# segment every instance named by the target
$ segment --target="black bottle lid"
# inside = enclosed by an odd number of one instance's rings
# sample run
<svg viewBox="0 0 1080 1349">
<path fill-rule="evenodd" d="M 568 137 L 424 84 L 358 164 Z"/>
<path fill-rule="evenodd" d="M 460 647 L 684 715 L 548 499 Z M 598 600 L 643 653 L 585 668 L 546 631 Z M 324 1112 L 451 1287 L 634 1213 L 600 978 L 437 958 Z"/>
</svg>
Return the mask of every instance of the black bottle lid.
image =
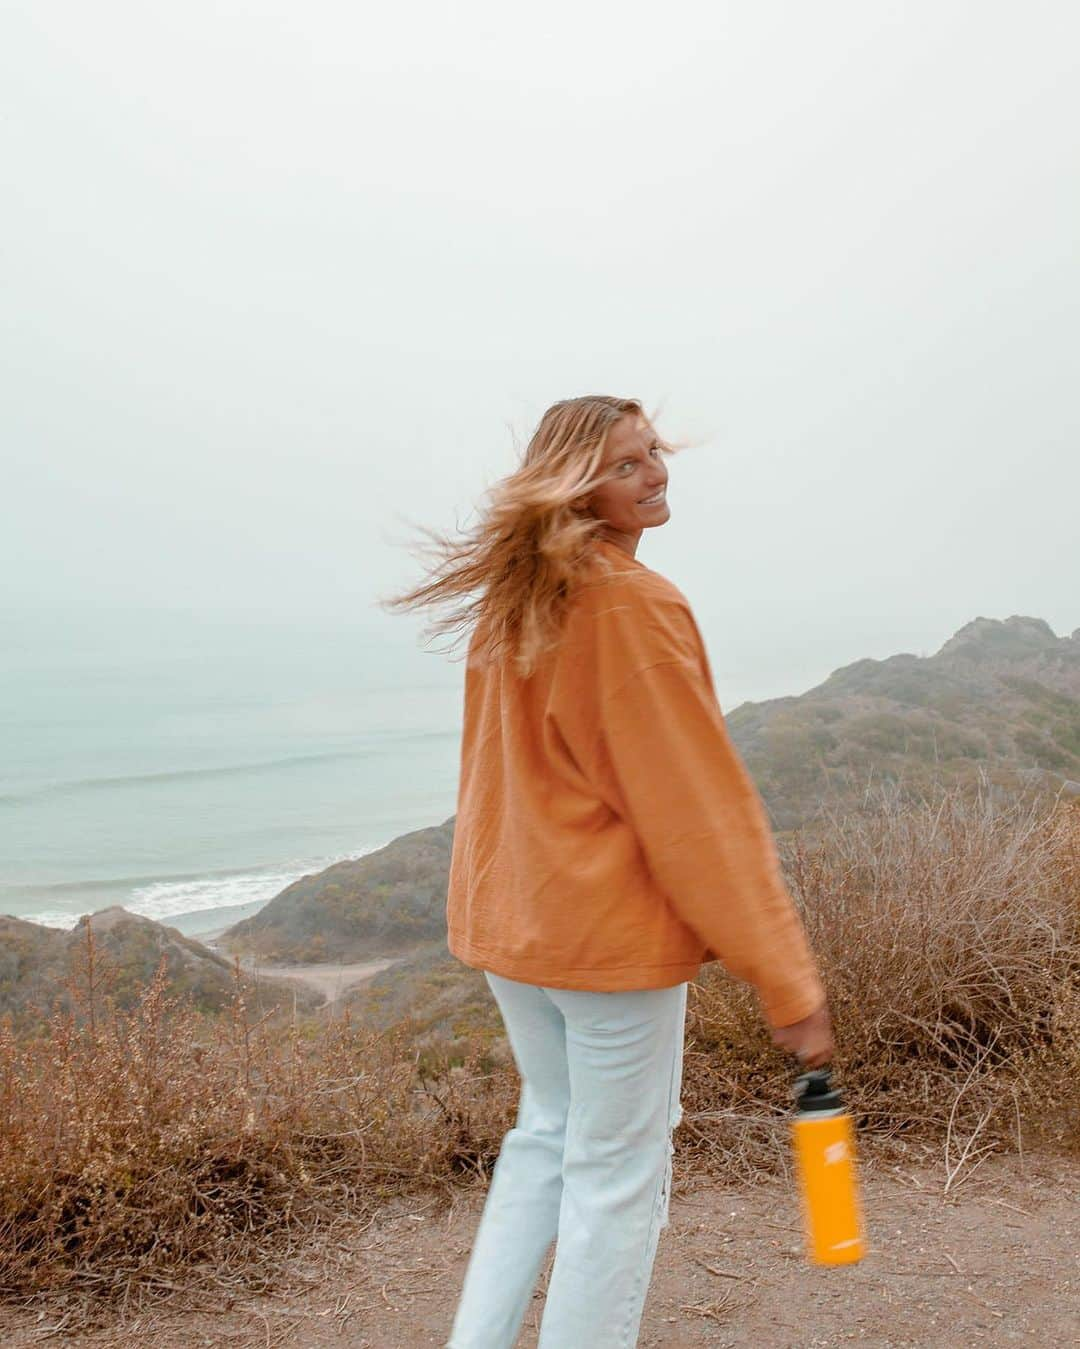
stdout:
<svg viewBox="0 0 1080 1349">
<path fill-rule="evenodd" d="M 844 1109 L 840 1092 L 830 1086 L 830 1069 L 826 1067 L 808 1072 L 799 1076 L 795 1084 L 796 1107 L 798 1114 L 814 1114 L 838 1111 Z"/>
</svg>

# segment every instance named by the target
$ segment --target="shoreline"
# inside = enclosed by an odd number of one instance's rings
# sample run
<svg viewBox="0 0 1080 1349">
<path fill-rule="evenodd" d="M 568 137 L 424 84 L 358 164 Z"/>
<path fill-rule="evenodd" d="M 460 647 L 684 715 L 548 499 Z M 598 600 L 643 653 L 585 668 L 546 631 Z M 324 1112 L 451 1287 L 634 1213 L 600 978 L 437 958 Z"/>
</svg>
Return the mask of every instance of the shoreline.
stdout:
<svg viewBox="0 0 1080 1349">
<path fill-rule="evenodd" d="M 10 917 L 58 932 L 73 932 L 82 917 L 91 916 L 107 908 L 120 907 L 130 914 L 177 930 L 183 935 L 207 944 L 221 936 L 227 929 L 260 911 L 275 896 L 198 910 L 187 910 L 173 915 L 159 916 L 142 913 L 120 900 L 102 904 L 78 916 L 69 924 L 62 925 L 54 922 L 44 922 L 38 915 L 23 913 L 5 915 Z"/>
<path fill-rule="evenodd" d="M 133 888 L 108 881 L 77 888 L 86 890 L 83 902 L 88 906 L 80 912 L 66 912 L 47 906 L 35 912 L 18 912 L 7 915 L 57 931 L 72 931 L 83 917 L 117 906 L 132 914 L 180 931 L 184 936 L 205 940 L 254 915 L 301 878 L 319 875 L 340 863 L 358 861 L 387 845 L 383 842 L 283 864 L 274 864 L 233 872 L 196 872 L 184 880 L 173 878 L 156 881 L 144 877 Z M 179 905 L 175 912 L 161 912 L 162 899 Z M 218 902 L 199 904 L 200 894 Z"/>
</svg>

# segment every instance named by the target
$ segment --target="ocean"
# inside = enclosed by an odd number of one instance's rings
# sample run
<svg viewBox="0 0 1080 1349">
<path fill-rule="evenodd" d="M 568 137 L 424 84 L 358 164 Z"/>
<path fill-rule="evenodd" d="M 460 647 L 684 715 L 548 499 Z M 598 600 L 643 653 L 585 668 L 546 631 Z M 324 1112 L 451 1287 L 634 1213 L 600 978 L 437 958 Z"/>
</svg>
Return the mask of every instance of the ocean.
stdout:
<svg viewBox="0 0 1080 1349">
<path fill-rule="evenodd" d="M 114 903 L 194 933 L 209 933 L 256 910 L 296 877 L 377 849 L 402 833 L 442 822 L 455 812 L 464 663 L 420 645 L 416 620 L 389 618 L 303 620 L 154 613 L 5 614 L 0 676 L 0 912 L 58 927 L 73 927 L 79 916 Z"/>
</svg>

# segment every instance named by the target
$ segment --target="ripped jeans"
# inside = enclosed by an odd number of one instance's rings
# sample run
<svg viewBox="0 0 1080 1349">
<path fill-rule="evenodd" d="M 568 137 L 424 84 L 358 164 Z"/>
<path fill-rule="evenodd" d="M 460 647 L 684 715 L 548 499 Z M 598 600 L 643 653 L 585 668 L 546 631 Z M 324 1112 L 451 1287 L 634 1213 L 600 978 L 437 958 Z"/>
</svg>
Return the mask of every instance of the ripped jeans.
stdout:
<svg viewBox="0 0 1080 1349">
<path fill-rule="evenodd" d="M 557 1245 L 539 1335 L 539 1349 L 632 1349 L 637 1339 L 661 1227 L 667 1226 L 672 1169 L 671 1131 L 679 1123 L 687 985 L 620 992 L 596 992 L 538 987 L 485 973 L 499 1006 L 522 1082 L 516 1122 L 504 1137 L 473 1246 L 447 1349 L 513 1349 L 551 1241 Z"/>
</svg>

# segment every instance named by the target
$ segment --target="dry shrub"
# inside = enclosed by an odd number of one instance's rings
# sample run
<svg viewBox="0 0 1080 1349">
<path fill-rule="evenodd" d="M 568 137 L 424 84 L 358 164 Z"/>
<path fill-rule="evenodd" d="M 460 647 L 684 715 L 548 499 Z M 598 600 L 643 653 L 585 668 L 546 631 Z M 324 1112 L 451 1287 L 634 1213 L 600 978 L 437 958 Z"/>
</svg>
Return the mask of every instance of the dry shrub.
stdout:
<svg viewBox="0 0 1080 1349">
<path fill-rule="evenodd" d="M 422 1015 L 381 1031 L 339 1020 L 281 1026 L 249 1012 L 239 977 L 231 1015 L 211 1021 L 166 995 L 163 969 L 130 1012 L 117 1011 L 101 993 L 107 984 L 89 929 L 81 986 L 70 988 L 79 1013 L 53 1016 L 49 1035 L 28 1043 L 0 1030 L 0 1296 L 64 1295 L 84 1325 L 107 1298 L 130 1306 L 183 1289 L 267 1288 L 299 1242 L 370 1212 L 388 1195 L 487 1175 L 517 1107 L 517 1078 L 505 1046 L 483 1033 L 434 1039 Z M 992 1147 L 1014 1145 L 1026 1135 L 1074 1145 L 1080 1095 L 1080 812 L 944 792 L 913 807 L 885 794 L 860 814 L 833 818 L 817 838 L 797 837 L 785 849 L 785 868 L 823 967 L 836 1022 L 841 1079 L 862 1130 L 897 1146 L 932 1146 L 945 1161 L 946 1185 L 958 1183 Z M 679 1147 L 685 1161 L 734 1180 L 786 1164 L 792 1066 L 770 1043 L 751 994 L 710 965 L 691 989 Z"/>
<path fill-rule="evenodd" d="M 451 1071 L 419 1074 L 408 1023 L 382 1032 L 357 1028 L 346 1018 L 317 1027 L 295 1024 L 281 1028 L 249 1016 L 239 978 L 231 1014 L 212 1022 L 166 994 L 163 969 L 128 1013 L 96 1000 L 102 969 L 89 932 L 84 985 L 70 990 L 84 1014 L 54 1015 L 46 1038 L 18 1041 L 8 1025 L 0 1029 L 0 1296 L 64 1293 L 83 1323 L 106 1298 L 131 1306 L 178 1288 L 267 1288 L 300 1237 L 365 1214 L 391 1193 L 428 1186 L 445 1187 L 455 1178 L 489 1168 L 510 1118 L 515 1093 L 509 1070 L 482 1063 L 478 1052 Z"/>
<path fill-rule="evenodd" d="M 830 817 L 811 842 L 797 835 L 783 848 L 785 871 L 821 963 L 837 1037 L 837 1076 L 864 1135 L 925 1143 L 943 1157 L 948 1188 L 992 1149 L 1032 1141 L 1076 1146 L 1080 1105 L 1080 810 L 1041 799 L 1001 801 L 988 792 L 943 788 L 914 804 L 885 789 L 859 813 Z M 686 1145 L 714 1170 L 744 1175 L 782 1163 L 788 1150 L 780 1116 L 791 1108 L 792 1064 L 770 1045 L 751 995 L 710 965 L 692 990 L 684 1099 L 687 1116 Z"/>
</svg>

